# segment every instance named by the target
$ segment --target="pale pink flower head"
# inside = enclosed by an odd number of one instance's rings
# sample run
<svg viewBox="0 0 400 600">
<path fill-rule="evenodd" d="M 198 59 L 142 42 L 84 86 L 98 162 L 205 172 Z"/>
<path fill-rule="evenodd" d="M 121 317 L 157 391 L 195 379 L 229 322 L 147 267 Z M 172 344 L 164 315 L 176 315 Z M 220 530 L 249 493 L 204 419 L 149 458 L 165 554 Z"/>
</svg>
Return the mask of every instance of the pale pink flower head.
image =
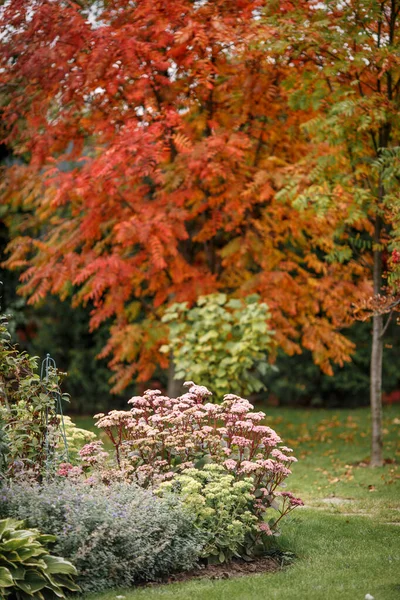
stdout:
<svg viewBox="0 0 400 600">
<path fill-rule="evenodd" d="M 251 420 L 240 421 L 240 427 L 244 430 L 250 431 L 255 430 L 255 428 Z"/>
<path fill-rule="evenodd" d="M 281 448 L 280 448 L 282 452 L 290 453 L 293 452 L 293 449 L 291 448 L 286 447 L 288 446 L 281 446 Z"/>
<path fill-rule="evenodd" d="M 58 468 L 57 475 L 64 477 L 67 477 L 69 473 L 73 468 L 73 465 L 69 463 L 61 463 Z"/>
<path fill-rule="evenodd" d="M 256 465 L 257 464 L 265 470 L 268 471 L 273 472 L 275 471 L 275 467 L 277 463 L 270 459 L 260 459 L 256 461 Z"/>
<path fill-rule="evenodd" d="M 173 403 L 185 402 L 190 403 L 188 404 L 194 405 L 194 399 L 193 394 L 189 392 L 185 392 L 185 393 L 181 395 L 173 401 L 175 402 Z"/>
<path fill-rule="evenodd" d="M 211 396 L 212 394 L 213 393 L 204 386 L 198 385 L 191 381 L 188 381 L 183 384 L 184 386 L 189 388 L 189 393 L 193 394 L 198 397 L 204 397 Z"/>
<path fill-rule="evenodd" d="M 253 473 L 259 469 L 259 465 L 256 463 L 249 461 L 242 461 L 240 465 L 240 472 L 243 473 L 248 474 Z"/>
<path fill-rule="evenodd" d="M 96 424 L 97 427 L 101 428 L 116 427 L 124 424 L 130 421 L 131 415 L 129 411 L 112 410 L 105 416 L 100 418 Z"/>
<path fill-rule="evenodd" d="M 241 448 L 245 448 L 251 445 L 251 440 L 249 440 L 246 438 L 242 436 L 233 436 L 232 438 L 232 442 L 235 446 L 236 445 Z"/>
<path fill-rule="evenodd" d="M 130 411 L 129 411 L 133 418 L 138 418 L 136 417 L 141 416 L 143 415 L 145 411 L 143 409 L 139 408 L 131 408 Z"/>
<path fill-rule="evenodd" d="M 135 396 L 128 400 L 128 404 L 131 404 L 137 406 L 143 406 L 143 404 L 147 404 L 147 401 L 141 396 Z"/>
<path fill-rule="evenodd" d="M 255 433 L 262 434 L 270 434 L 271 430 L 272 431 L 269 427 L 261 425 L 254 425 L 253 430 Z"/>
<path fill-rule="evenodd" d="M 214 431 L 213 427 L 209 426 L 204 426 L 203 425 L 202 430 L 205 434 L 212 433 Z"/>
<path fill-rule="evenodd" d="M 291 507 L 304 506 L 304 502 L 299 498 L 295 497 L 293 493 L 289 492 L 277 492 L 276 495 L 282 497 L 285 501 L 286 499 L 288 500 Z"/>
<path fill-rule="evenodd" d="M 67 475 L 68 478 L 75 479 L 80 478 L 81 474 L 82 476 L 83 471 L 81 466 L 73 466 L 73 468 L 69 470 L 68 474 Z"/>
<path fill-rule="evenodd" d="M 149 389 L 144 392 L 144 397 L 149 398 L 151 399 L 161 395 L 162 394 L 160 390 L 157 390 Z"/>
<path fill-rule="evenodd" d="M 226 468 L 226 469 L 230 470 L 234 470 L 236 467 L 237 463 L 235 460 L 231 459 L 228 459 L 223 463 Z"/>
<path fill-rule="evenodd" d="M 271 430 L 273 432 L 268 435 L 268 437 L 264 437 L 262 440 L 263 444 L 268 447 L 274 447 L 278 445 L 282 440 L 281 439 L 275 432 Z"/>
<path fill-rule="evenodd" d="M 204 412 L 203 412 L 200 410 L 196 410 L 192 412 L 192 415 L 197 419 L 202 419 L 204 416 Z"/>
<path fill-rule="evenodd" d="M 105 462 L 109 457 L 108 452 L 104 451 L 103 444 L 102 440 L 97 440 L 84 445 L 79 451 L 79 455 L 83 462 L 87 466 L 95 466 Z"/>
<path fill-rule="evenodd" d="M 194 464 L 192 461 L 187 461 L 182 463 L 177 467 L 179 471 L 184 471 L 182 470 L 193 468 Z"/>
<path fill-rule="evenodd" d="M 177 410 L 184 411 L 190 408 L 191 406 L 192 405 L 188 402 L 187 402 L 185 398 L 185 401 L 179 402 L 174 406 L 174 409 Z"/>
<path fill-rule="evenodd" d="M 282 461 L 283 462 L 287 462 L 289 459 L 289 457 L 288 457 L 282 453 L 279 449 L 273 449 L 271 453 L 271 457 L 272 456 L 278 460 Z"/>
<path fill-rule="evenodd" d="M 259 530 L 269 536 L 273 535 L 271 530 L 269 526 L 266 522 L 261 522 L 259 525 Z"/>
<path fill-rule="evenodd" d="M 82 467 L 78 466 L 73 466 L 72 464 L 68 463 L 61 463 L 59 466 L 57 473 L 60 476 L 72 479 L 76 479 L 80 477 L 82 475 L 83 471 L 82 472 Z"/>
<path fill-rule="evenodd" d="M 289 468 L 286 467 L 281 463 L 276 462 L 274 468 L 274 472 L 277 474 L 279 474 L 285 477 L 289 476 L 292 472 Z"/>
<path fill-rule="evenodd" d="M 228 401 L 235 400 L 233 401 L 240 400 L 241 400 L 241 397 L 234 394 L 226 394 L 223 399 L 225 400 L 223 401 Z"/>
<path fill-rule="evenodd" d="M 162 416 L 158 414 L 153 414 L 149 419 L 149 421 L 155 424 L 156 424 L 162 421 L 163 419 L 163 417 Z"/>
<path fill-rule="evenodd" d="M 203 407 L 207 414 L 211 415 L 215 415 L 220 413 L 220 406 L 210 403 L 206 403 Z"/>
<path fill-rule="evenodd" d="M 264 419 L 265 419 L 266 415 L 265 413 L 260 411 L 261 412 L 257 412 L 249 413 L 246 417 L 254 422 L 258 422 Z"/>
<path fill-rule="evenodd" d="M 85 445 L 79 450 L 79 454 L 81 458 L 86 458 L 84 457 L 92 456 L 103 450 L 103 442 L 100 440 L 96 440 Z"/>
<path fill-rule="evenodd" d="M 252 404 L 250 404 L 247 400 L 241 399 L 240 400 L 234 403 L 230 408 L 231 412 L 233 413 L 242 414 L 240 415 L 246 414 L 251 410 L 254 408 Z"/>
</svg>

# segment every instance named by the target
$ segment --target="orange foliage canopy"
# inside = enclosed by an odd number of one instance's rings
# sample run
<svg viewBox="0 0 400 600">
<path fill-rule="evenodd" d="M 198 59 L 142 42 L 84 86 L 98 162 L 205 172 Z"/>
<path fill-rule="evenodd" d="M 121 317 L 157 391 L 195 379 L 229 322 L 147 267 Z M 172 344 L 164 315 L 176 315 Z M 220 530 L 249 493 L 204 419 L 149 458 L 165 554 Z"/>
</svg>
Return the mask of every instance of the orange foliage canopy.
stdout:
<svg viewBox="0 0 400 600">
<path fill-rule="evenodd" d="M 302 113 L 289 110 L 283 85 L 288 67 L 274 60 L 266 49 L 270 32 L 257 18 L 260 0 L 173 1 L 157 0 L 110 0 L 97 12 L 79 1 L 11 0 L 3 9 L 1 72 L 3 95 L 2 116 L 9 132 L 5 141 L 28 161 L 7 170 L 1 202 L 21 204 L 27 212 L 10 247 L 9 268 L 23 268 L 21 291 L 35 303 L 50 293 L 92 305 L 92 328 L 111 318 L 110 339 L 103 353 L 112 355 L 111 365 L 117 372 L 115 389 L 122 389 L 138 371 L 140 380 L 148 379 L 157 363 L 166 366 L 166 358 L 157 352 L 166 335 L 160 321 L 164 306 L 174 301 L 194 301 L 199 295 L 221 290 L 237 296 L 257 292 L 270 306 L 277 343 L 288 353 L 300 352 L 302 347 L 312 350 L 315 362 L 331 373 L 331 363 L 347 360 L 353 347 L 338 330 L 349 323 L 349 307 L 362 290 L 363 270 L 352 260 L 340 265 L 324 260 L 334 244 L 333 233 L 348 211 L 346 198 L 319 216 L 312 209 L 299 212 L 276 195 L 307 148 L 299 129 Z"/>
</svg>

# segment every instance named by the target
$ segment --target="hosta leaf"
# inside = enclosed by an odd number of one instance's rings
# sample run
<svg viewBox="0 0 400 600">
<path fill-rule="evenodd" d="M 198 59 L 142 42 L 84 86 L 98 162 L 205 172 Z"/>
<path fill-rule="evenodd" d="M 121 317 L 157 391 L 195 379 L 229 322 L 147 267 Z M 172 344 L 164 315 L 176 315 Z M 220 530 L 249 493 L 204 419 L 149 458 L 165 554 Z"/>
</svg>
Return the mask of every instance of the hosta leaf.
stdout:
<svg viewBox="0 0 400 600">
<path fill-rule="evenodd" d="M 54 597 L 65 598 L 63 587 L 71 591 L 79 591 L 79 587 L 72 581 L 71 576 L 78 574 L 75 567 L 62 557 L 54 557 L 48 554 L 48 550 L 41 543 L 55 540 L 54 536 L 42 535 L 37 530 L 21 529 L 23 522 L 1 521 L 0 524 L 3 533 L 0 537 L 0 560 L 1 564 L 0 571 L 0 598 L 6 598 L 11 594 L 13 600 L 25 600 L 35 598 L 35 600 L 49 600 Z"/>
<path fill-rule="evenodd" d="M 32 594 L 29 593 L 29 594 L 21 590 L 19 590 L 18 593 L 18 600 L 32 600 Z M 42 595 L 41 591 L 38 591 L 36 594 L 36 598 L 39 600 L 45 600 L 44 596 Z"/>
<path fill-rule="evenodd" d="M 75 567 L 68 561 L 61 557 L 48 555 L 43 558 L 43 562 L 46 566 L 46 573 L 61 573 L 71 575 L 76 575 L 77 571 Z"/>
<path fill-rule="evenodd" d="M 25 579 L 22 581 L 19 580 L 15 582 L 16 586 L 23 590 L 24 592 L 29 594 L 33 594 L 46 587 L 47 583 L 46 578 L 38 573 L 37 571 L 28 569 L 26 572 Z"/>
<path fill-rule="evenodd" d="M 48 534 L 42 534 L 38 537 L 38 541 L 42 544 L 54 543 L 57 539 L 56 536 Z"/>
<path fill-rule="evenodd" d="M 36 557 L 40 557 L 44 554 L 46 554 L 46 551 L 42 548 L 33 548 L 29 547 L 27 548 L 23 548 L 19 549 L 18 554 L 21 560 L 25 561 L 26 560 L 30 558 Z"/>
<path fill-rule="evenodd" d="M 17 550 L 26 546 L 28 542 L 24 539 L 11 539 L 1 543 L 0 544 L 0 552 L 7 552 Z"/>
<path fill-rule="evenodd" d="M 15 520 L 9 519 L 5 519 L 0 521 L 0 535 L 2 539 L 3 537 L 3 536 L 7 530 L 8 530 L 12 527 L 14 530 L 16 522 Z"/>
<path fill-rule="evenodd" d="M 54 580 L 49 577 L 51 576 L 47 576 L 46 589 L 51 589 L 56 596 L 60 598 L 64 598 L 65 594 L 63 590 L 58 584 L 59 583 Z"/>
<path fill-rule="evenodd" d="M 12 565 L 10 569 L 10 571 L 14 580 L 23 580 L 25 577 L 26 572 L 24 568 L 22 567 L 16 567 L 10 563 Z"/>
<path fill-rule="evenodd" d="M 12 576 L 10 570 L 5 567 L 1 566 L 0 567 L 0 594 L 2 588 L 10 587 L 14 585 L 13 577 Z"/>
<path fill-rule="evenodd" d="M 23 562 L 24 566 L 29 567 L 37 568 L 41 569 L 45 569 L 47 567 L 46 566 L 45 562 L 41 559 L 33 559 L 33 558 Z"/>
<path fill-rule="evenodd" d="M 54 586 L 55 582 L 58 587 L 60 586 L 64 587 L 70 591 L 80 591 L 81 588 L 73 581 L 69 575 L 59 574 L 58 573 L 55 579 L 52 575 L 50 575 L 45 573 L 45 575 Z"/>
</svg>

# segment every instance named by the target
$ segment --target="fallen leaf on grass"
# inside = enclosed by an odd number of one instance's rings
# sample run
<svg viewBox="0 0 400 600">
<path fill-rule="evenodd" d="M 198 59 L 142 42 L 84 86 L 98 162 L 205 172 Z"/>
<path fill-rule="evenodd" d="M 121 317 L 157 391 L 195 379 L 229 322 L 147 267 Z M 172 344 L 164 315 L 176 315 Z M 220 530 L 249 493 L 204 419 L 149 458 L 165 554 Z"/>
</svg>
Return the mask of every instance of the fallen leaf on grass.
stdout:
<svg viewBox="0 0 400 600">
<path fill-rule="evenodd" d="M 350 481 L 354 479 L 353 472 L 352 474 L 352 469 L 348 469 L 345 473 L 344 475 L 347 480 Z"/>
</svg>

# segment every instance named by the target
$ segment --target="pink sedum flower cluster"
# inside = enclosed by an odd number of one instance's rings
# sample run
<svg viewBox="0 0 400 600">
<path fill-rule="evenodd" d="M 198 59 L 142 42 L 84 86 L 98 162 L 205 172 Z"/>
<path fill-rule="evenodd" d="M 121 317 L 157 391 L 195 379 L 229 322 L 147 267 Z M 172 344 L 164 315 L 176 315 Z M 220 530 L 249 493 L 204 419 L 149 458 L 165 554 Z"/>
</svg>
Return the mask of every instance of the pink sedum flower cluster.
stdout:
<svg viewBox="0 0 400 600">
<path fill-rule="evenodd" d="M 60 463 L 60 464 L 57 471 L 57 475 L 61 477 L 66 477 L 66 478 L 78 480 L 82 475 L 82 467 L 78 466 L 73 466 L 72 464 L 68 463 Z"/>
<path fill-rule="evenodd" d="M 271 506 L 278 507 L 275 498 L 280 497 L 280 518 L 303 503 L 288 492 L 278 492 L 277 489 L 291 473 L 291 466 L 297 460 L 292 454 L 292 449 L 282 445 L 282 440 L 273 429 L 263 424 L 266 416 L 263 412 L 255 412 L 252 404 L 247 400 L 232 394 L 227 394 L 220 405 L 209 403 L 211 392 L 203 386 L 187 382 L 188 391 L 176 399 L 165 396 L 158 390 L 147 390 L 143 396 L 133 397 L 129 402 L 131 409 L 127 411 L 114 410 L 106 414 L 96 415 L 98 428 L 104 430 L 114 446 L 118 472 L 128 481 L 134 481 L 145 487 L 156 486 L 161 482 L 188 468 L 199 467 L 206 462 L 221 465 L 238 480 L 251 478 L 254 492 L 254 509 L 260 519 L 261 531 L 271 530 L 262 524 L 265 511 Z M 91 442 L 80 451 L 81 459 L 89 466 L 104 468 L 104 452 L 98 442 Z M 110 473 L 104 478 L 109 479 Z"/>
</svg>

